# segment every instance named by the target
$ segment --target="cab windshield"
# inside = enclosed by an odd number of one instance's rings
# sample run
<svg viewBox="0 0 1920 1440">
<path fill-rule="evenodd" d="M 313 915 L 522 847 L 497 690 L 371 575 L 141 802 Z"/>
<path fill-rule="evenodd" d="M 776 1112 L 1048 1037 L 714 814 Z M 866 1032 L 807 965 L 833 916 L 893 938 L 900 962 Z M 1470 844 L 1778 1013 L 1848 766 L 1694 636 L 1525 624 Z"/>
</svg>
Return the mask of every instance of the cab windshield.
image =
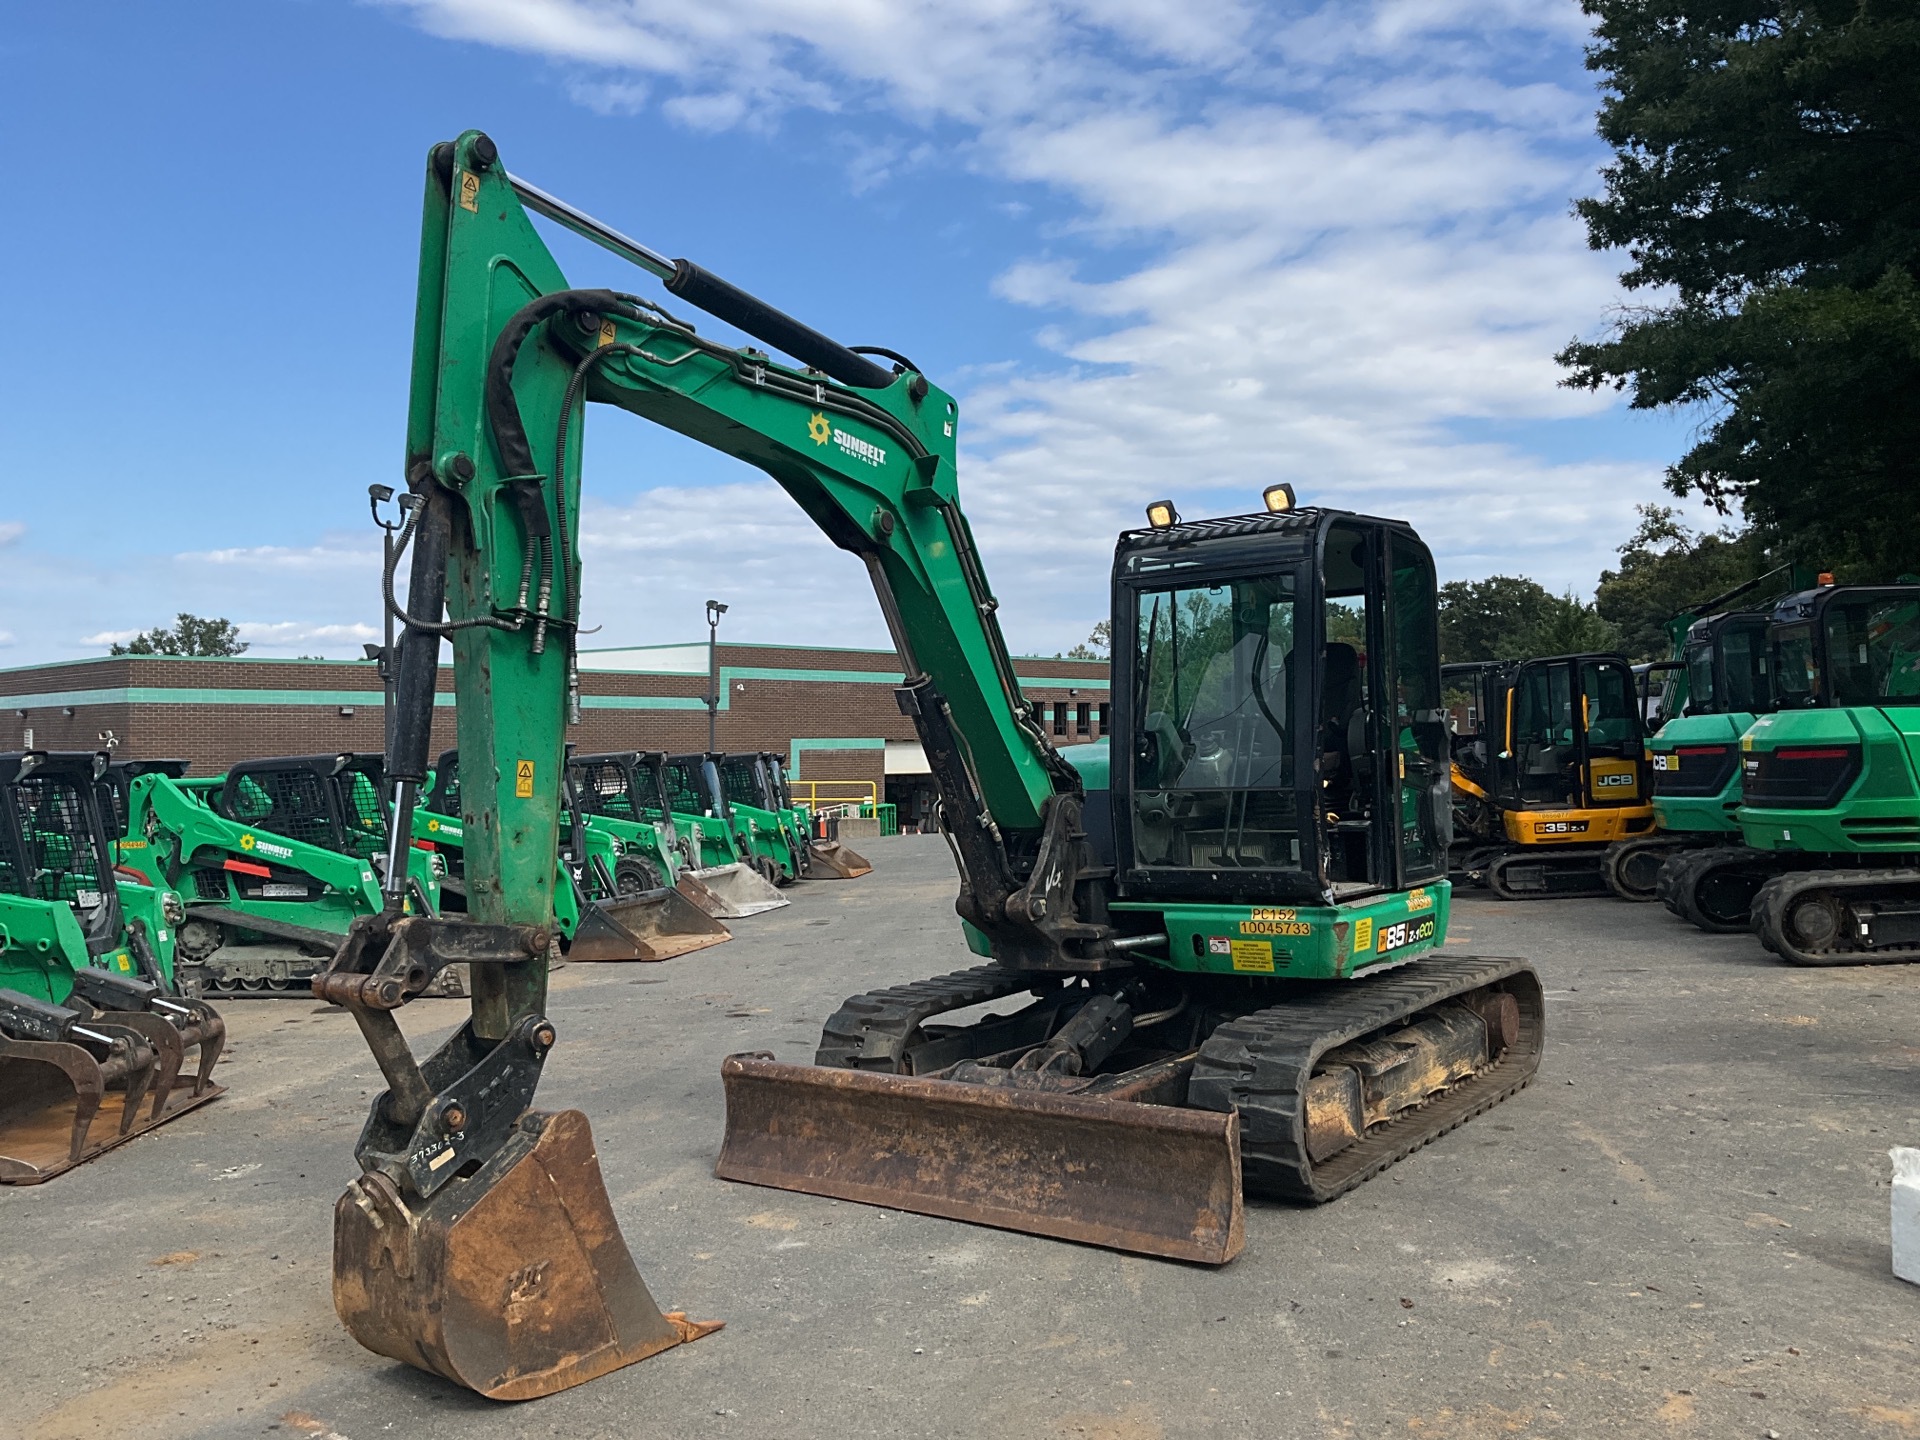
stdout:
<svg viewBox="0 0 1920 1440">
<path fill-rule="evenodd" d="M 1290 707 L 1294 693 L 1295 576 L 1286 572 L 1137 593 L 1134 825 L 1136 851 L 1145 865 L 1187 868 L 1299 868 L 1300 854 Z"/>
<path fill-rule="evenodd" d="M 1839 705 L 1873 705 L 1896 699 L 1920 704 L 1920 601 L 1905 597 L 1866 597 L 1829 605 L 1824 616 L 1828 658 L 1832 671 L 1832 703 Z"/>
<path fill-rule="evenodd" d="M 1777 703 L 1780 709 L 1806 708 L 1822 704 L 1824 700 L 1811 625 L 1801 624 L 1777 629 L 1771 639 L 1774 654 L 1773 675 Z"/>
</svg>

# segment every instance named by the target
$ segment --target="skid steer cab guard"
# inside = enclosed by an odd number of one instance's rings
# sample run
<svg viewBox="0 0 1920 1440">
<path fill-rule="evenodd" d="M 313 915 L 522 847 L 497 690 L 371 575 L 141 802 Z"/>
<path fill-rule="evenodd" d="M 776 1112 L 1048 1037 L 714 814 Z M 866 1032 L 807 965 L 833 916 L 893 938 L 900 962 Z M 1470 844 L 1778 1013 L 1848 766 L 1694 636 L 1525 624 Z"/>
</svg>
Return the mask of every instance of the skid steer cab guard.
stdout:
<svg viewBox="0 0 1920 1440">
<path fill-rule="evenodd" d="M 661 879 L 661 872 L 640 840 L 633 841 L 631 856 L 620 839 L 588 829 L 570 778 L 554 887 L 554 909 L 561 951 L 566 958 L 583 963 L 659 962 L 728 941 L 731 933 Z M 437 852 L 445 868 L 441 900 L 445 914 L 466 913 L 465 820 L 461 807 L 458 750 L 450 748 L 439 756 L 425 801 L 412 812 L 413 846 Z"/>
<path fill-rule="evenodd" d="M 736 778 L 727 780 L 730 786 L 743 783 L 745 775 L 750 773 L 761 807 L 776 812 L 800 864 L 800 878 L 810 880 L 842 880 L 859 878 L 872 872 L 871 862 L 843 842 L 813 837 L 810 833 L 811 817 L 795 805 L 783 762 L 775 752 L 761 752 L 751 755 L 723 756 L 723 769 L 730 764 L 736 767 Z"/>
<path fill-rule="evenodd" d="M 129 919 L 113 874 L 113 847 L 101 784 L 107 758 L 104 754 L 27 752 L 0 755 L 0 1183 L 38 1184 L 220 1095 L 210 1077 L 224 1046 L 225 1024 L 209 1004 L 170 995 L 162 955 L 170 953 L 169 923 L 156 904 Z M 157 892 L 135 885 L 144 901 Z"/>
<path fill-rule="evenodd" d="M 668 814 L 690 860 L 687 873 L 719 907 L 718 919 L 744 918 L 791 904 L 780 892 L 781 870 L 770 856 L 755 851 L 746 841 L 741 827 L 736 825 L 713 761 L 703 753 L 661 755 L 658 772 Z"/>
</svg>

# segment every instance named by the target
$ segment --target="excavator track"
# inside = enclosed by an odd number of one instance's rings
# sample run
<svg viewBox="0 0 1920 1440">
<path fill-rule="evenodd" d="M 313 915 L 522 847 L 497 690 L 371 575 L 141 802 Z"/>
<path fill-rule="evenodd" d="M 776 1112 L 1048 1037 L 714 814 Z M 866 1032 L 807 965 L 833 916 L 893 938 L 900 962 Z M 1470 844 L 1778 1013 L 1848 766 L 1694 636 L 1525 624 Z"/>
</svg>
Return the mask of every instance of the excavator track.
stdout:
<svg viewBox="0 0 1920 1440">
<path fill-rule="evenodd" d="M 1762 851 L 1739 846 L 1724 846 L 1684 855 L 1663 866 L 1660 883 L 1669 909 L 1701 930 L 1711 933 L 1742 933 L 1751 927 L 1751 906 L 1762 885 L 1797 858 L 1791 853 Z"/>
<path fill-rule="evenodd" d="M 1201 1048 L 1188 1087 L 1189 1106 L 1238 1113 L 1242 1175 L 1247 1194 L 1312 1203 L 1328 1202 L 1525 1087 L 1537 1071 L 1544 1040 L 1544 1002 L 1540 978 L 1527 961 L 1513 958 L 1444 956 L 1422 960 L 1389 977 L 1333 984 L 1218 1026 Z M 1384 1031 L 1438 1005 L 1491 990 L 1513 995 L 1519 1011 L 1518 1036 L 1491 1065 L 1384 1125 L 1371 1128 L 1356 1143 L 1317 1164 L 1307 1155 L 1305 1091 L 1320 1058 L 1339 1045 Z"/>
<path fill-rule="evenodd" d="M 1501 853 L 1486 864 L 1483 874 L 1485 884 L 1499 899 L 1512 901 L 1577 897 L 1608 894 L 1608 885 L 1603 873 L 1603 850 L 1592 846 L 1557 846 L 1512 850 Z"/>
<path fill-rule="evenodd" d="M 1766 948 L 1790 963 L 1813 968 L 1920 962 L 1920 866 L 1868 870 L 1804 871 L 1775 876 L 1764 883 L 1751 901 L 1750 922 Z"/>
<path fill-rule="evenodd" d="M 1603 876 L 1608 887 L 1616 897 L 1633 902 L 1650 902 L 1658 898 L 1659 876 L 1666 862 L 1676 854 L 1697 848 L 1703 843 L 1698 837 L 1667 834 L 1639 837 L 1609 844 L 1603 858 Z"/>
<path fill-rule="evenodd" d="M 900 1069 L 907 1061 L 907 1048 L 922 1024 L 933 1016 L 1025 993 L 1035 988 L 1036 980 L 996 965 L 984 965 L 949 974 L 848 998 L 824 1025 L 815 1061 L 817 1065 L 904 1073 Z"/>
</svg>

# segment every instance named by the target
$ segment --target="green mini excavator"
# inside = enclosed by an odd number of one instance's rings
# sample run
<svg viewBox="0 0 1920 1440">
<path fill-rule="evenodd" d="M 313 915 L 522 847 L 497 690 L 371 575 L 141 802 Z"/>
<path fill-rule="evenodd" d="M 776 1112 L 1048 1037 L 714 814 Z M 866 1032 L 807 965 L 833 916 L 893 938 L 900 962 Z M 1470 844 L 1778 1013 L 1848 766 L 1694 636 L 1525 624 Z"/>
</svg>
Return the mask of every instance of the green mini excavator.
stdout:
<svg viewBox="0 0 1920 1440">
<path fill-rule="evenodd" d="M 441 638 L 452 641 L 458 733 L 465 783 L 467 918 L 406 916 L 390 860 L 387 911 L 357 923 L 314 990 L 352 1010 L 387 1080 L 355 1151 L 363 1172 L 335 1207 L 334 1302 L 360 1343 L 502 1399 L 549 1393 L 703 1333 L 652 1304 L 615 1226 L 584 1116 L 531 1109 L 535 1084 L 561 1027 L 545 1013 L 565 729 L 576 688 L 580 409 L 588 400 L 629 411 L 760 468 L 869 573 L 906 677 L 895 694 L 925 749 L 959 872 L 958 919 L 980 965 L 847 1000 L 828 1022 L 812 1066 L 729 1056 L 720 1176 L 1201 1262 L 1224 1263 L 1243 1246 L 1242 1190 L 1314 1202 L 1335 1197 L 1526 1085 L 1542 1050 L 1542 986 L 1527 961 L 1435 953 L 1447 937 L 1448 777 L 1433 560 L 1408 524 L 1334 509 L 1297 509 L 1279 485 L 1257 513 L 1185 522 L 1163 501 L 1117 542 L 1112 572 L 1115 740 L 1069 763 L 1023 698 L 956 482 L 957 404 L 897 351 L 846 348 L 687 260 L 669 260 L 508 172 L 490 138 L 471 130 L 430 154 L 406 466 L 413 504 L 396 553 L 410 553 L 389 770 L 397 785 L 393 847 L 404 847 L 426 755 Z M 473 1019 L 426 1062 L 415 1060 L 393 1014 L 454 958 L 472 964 Z M 567 285 L 528 212 L 572 229 L 665 283 L 660 297 Z M 679 307 L 703 311 L 769 348 L 736 346 L 701 332 Z M 1331 611 L 1365 632 L 1364 646 L 1329 635 Z"/>
<path fill-rule="evenodd" d="M 1744 844 L 1704 852 L 1677 880 L 1736 916 L 1744 903 L 1747 922 L 1768 949 L 1791 963 L 1817 967 L 1920 961 L 1920 583 L 1890 586 L 1821 586 L 1785 597 L 1773 609 L 1768 640 L 1774 704 L 1739 740 L 1741 799 L 1736 815 Z"/>
</svg>

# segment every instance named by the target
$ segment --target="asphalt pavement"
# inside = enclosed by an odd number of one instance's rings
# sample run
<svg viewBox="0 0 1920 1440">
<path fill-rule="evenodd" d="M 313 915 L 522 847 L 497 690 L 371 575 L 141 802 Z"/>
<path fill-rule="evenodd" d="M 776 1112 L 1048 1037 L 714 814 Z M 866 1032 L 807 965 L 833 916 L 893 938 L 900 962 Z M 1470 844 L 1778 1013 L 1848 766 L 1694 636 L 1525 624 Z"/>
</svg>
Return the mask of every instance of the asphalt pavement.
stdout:
<svg viewBox="0 0 1920 1440">
<path fill-rule="evenodd" d="M 551 1013 L 561 1033 L 539 1101 L 590 1115 L 614 1209 L 661 1305 L 727 1322 L 724 1331 L 542 1402 L 498 1405 L 357 1348 L 335 1321 L 329 1293 L 331 1204 L 355 1171 L 350 1150 L 379 1076 L 347 1015 L 306 1001 L 234 1002 L 224 1099 L 44 1186 L 0 1191 L 0 1290 L 10 1382 L 0 1432 L 31 1437 L 505 1437 L 1054 1437 L 1641 1436 L 1920 1437 L 1920 1291 L 1889 1273 L 1887 1146 L 1920 1142 L 1920 968 L 1795 971 L 1743 936 L 1703 936 L 1656 907 L 1593 899 L 1511 904 L 1457 895 L 1451 950 L 1531 957 L 1548 983 L 1547 1057 L 1533 1086 L 1326 1208 L 1250 1205 L 1245 1253 L 1217 1271 L 715 1180 L 724 1054 L 755 1049 L 809 1061 L 821 1023 L 845 995 L 972 964 L 952 913 L 952 860 L 937 837 L 873 841 L 871 877 L 796 886 L 791 907 L 734 923 L 733 942 L 659 965 L 569 966 L 555 976 Z M 464 1002 L 421 1001 L 404 1014 L 419 1047 L 463 1019 Z"/>
</svg>

